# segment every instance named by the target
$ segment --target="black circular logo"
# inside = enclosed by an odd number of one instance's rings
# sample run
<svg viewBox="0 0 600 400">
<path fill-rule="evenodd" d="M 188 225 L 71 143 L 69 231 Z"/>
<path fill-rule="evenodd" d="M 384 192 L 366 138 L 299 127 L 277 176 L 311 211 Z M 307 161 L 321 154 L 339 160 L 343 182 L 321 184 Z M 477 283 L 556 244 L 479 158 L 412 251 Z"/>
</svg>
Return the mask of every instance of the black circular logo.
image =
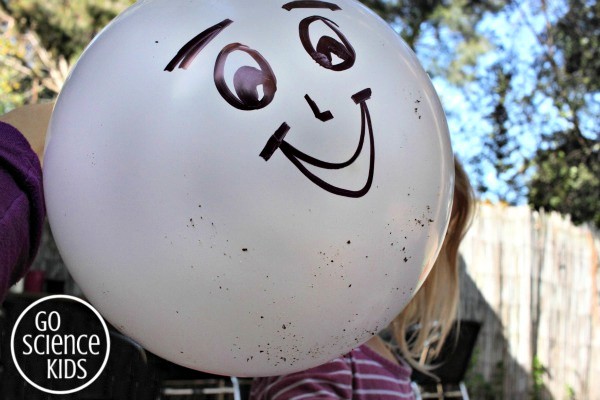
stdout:
<svg viewBox="0 0 600 400">
<path fill-rule="evenodd" d="M 65 295 L 57 295 L 43 298 L 30 305 L 18 318 L 13 329 L 11 339 L 11 353 L 18 371 L 26 381 L 41 391 L 52 394 L 70 394 L 83 389 L 92 383 L 102 372 L 108 359 L 110 347 L 110 338 L 106 324 L 98 312 L 89 304 L 78 298 Z"/>
</svg>

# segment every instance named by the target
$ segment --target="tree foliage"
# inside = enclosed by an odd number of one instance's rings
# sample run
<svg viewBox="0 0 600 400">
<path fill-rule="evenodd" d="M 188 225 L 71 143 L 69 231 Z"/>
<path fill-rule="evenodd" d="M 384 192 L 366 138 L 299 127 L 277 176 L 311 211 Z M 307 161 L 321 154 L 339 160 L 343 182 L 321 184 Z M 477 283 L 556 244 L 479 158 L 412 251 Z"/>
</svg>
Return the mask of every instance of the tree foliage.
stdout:
<svg viewBox="0 0 600 400">
<path fill-rule="evenodd" d="M 600 228 L 600 209 L 598 205 L 600 194 L 600 143 L 584 138 L 574 139 L 578 136 L 571 132 L 562 132 L 554 138 L 553 148 L 546 150 L 538 150 L 534 160 L 536 167 L 536 172 L 531 181 L 528 196 L 529 201 L 537 207 L 548 209 L 570 214 L 574 222 L 592 222 Z"/>
<path fill-rule="evenodd" d="M 513 203 L 529 202 L 533 207 L 569 213 L 575 222 L 593 221 L 600 226 L 599 142 L 600 96 L 600 6 L 597 0 L 532 0 L 361 0 L 391 24 L 416 52 L 440 90 L 451 123 L 453 140 L 481 196 Z M 35 102 L 57 96 L 69 70 L 85 46 L 104 25 L 134 0 L 0 0 L 0 113 L 25 102 Z"/>
<path fill-rule="evenodd" d="M 542 89 L 554 99 L 556 105 L 568 123 L 565 129 L 556 131 L 546 136 L 547 147 L 539 147 L 531 164 L 535 167 L 535 172 L 529 183 L 528 201 L 536 208 L 544 208 L 571 214 L 573 220 L 579 223 L 589 221 L 600 227 L 600 109 L 600 3 L 580 0 L 569 0 L 569 10 L 553 24 L 549 24 L 542 39 L 548 50 L 544 60 L 550 68 L 541 68 L 538 73 L 540 81 L 545 84 Z"/>
<path fill-rule="evenodd" d="M 127 5 L 132 4 L 133 0 L 87 0 L 83 1 L 7 0 L 0 0 L 0 92 L 2 96 L 0 111 L 6 111 L 25 102 L 36 102 L 43 99 L 50 99 L 56 96 L 60 90 L 72 65 L 77 59 L 83 49 L 98 32 Z"/>
<path fill-rule="evenodd" d="M 600 227 L 600 161 L 599 157 L 600 83 L 600 4 L 591 0 L 533 1 L 406 1 L 364 0 L 394 25 L 415 50 L 431 74 L 442 87 L 458 90 L 463 104 L 457 111 L 447 107 L 450 119 L 458 129 L 452 132 L 455 140 L 475 147 L 459 155 L 470 163 L 471 178 L 483 197 L 490 197 L 513 204 L 527 202 L 536 208 L 543 208 L 569 214 L 576 223 L 593 222 Z"/>
</svg>

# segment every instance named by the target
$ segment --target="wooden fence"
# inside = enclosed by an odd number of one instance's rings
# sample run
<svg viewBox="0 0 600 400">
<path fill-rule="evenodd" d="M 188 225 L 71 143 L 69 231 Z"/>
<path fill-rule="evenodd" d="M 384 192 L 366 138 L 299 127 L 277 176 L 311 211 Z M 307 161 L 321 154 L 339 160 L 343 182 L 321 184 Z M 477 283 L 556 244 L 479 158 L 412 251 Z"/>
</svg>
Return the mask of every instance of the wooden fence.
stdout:
<svg viewBox="0 0 600 400">
<path fill-rule="evenodd" d="M 461 318 L 478 320 L 484 323 L 474 355 L 474 365 L 469 374 L 468 382 L 474 399 L 600 399 L 600 354 L 599 265 L 600 235 L 594 228 L 587 226 L 574 226 L 569 219 L 554 213 L 533 212 L 527 207 L 508 207 L 500 205 L 481 204 L 473 224 L 461 247 L 461 255 L 463 260 Z"/>
<path fill-rule="evenodd" d="M 467 381 L 472 399 L 556 399 L 600 400 L 600 309 L 599 296 L 600 278 L 599 266 L 600 234 L 591 227 L 576 227 L 568 220 L 555 213 L 534 213 L 527 207 L 508 207 L 497 205 L 481 204 L 472 226 L 461 247 L 462 271 L 461 318 L 483 321 L 483 326 Z M 66 291 L 77 295 L 80 291 L 69 278 L 47 227 L 43 242 L 34 268 L 45 270 L 48 278 L 67 280 Z"/>
</svg>

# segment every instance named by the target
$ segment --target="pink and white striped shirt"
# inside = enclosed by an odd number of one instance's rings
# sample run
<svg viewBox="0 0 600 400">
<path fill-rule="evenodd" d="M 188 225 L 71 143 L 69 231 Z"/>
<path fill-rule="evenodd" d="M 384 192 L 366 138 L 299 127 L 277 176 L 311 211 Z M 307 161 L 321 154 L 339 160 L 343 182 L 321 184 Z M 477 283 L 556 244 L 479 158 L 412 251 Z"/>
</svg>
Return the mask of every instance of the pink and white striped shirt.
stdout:
<svg viewBox="0 0 600 400">
<path fill-rule="evenodd" d="M 276 377 L 256 378 L 253 383 L 250 396 L 250 400 L 282 400 L 327 399 L 368 400 L 414 399 L 410 378 L 412 369 L 404 360 L 399 359 L 400 366 L 386 359 L 365 345 L 353 350 L 349 353 L 320 366 L 296 373 Z"/>
</svg>

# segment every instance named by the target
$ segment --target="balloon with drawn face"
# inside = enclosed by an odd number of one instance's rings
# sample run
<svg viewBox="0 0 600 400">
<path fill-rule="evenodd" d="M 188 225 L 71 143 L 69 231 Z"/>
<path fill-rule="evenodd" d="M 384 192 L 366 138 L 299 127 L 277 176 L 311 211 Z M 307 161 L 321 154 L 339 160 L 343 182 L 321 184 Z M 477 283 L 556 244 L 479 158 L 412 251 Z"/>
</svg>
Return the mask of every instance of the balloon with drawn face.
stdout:
<svg viewBox="0 0 600 400">
<path fill-rule="evenodd" d="M 187 367 L 228 375 L 258 376 L 288 373 L 321 364 L 363 343 L 392 320 L 408 302 L 432 267 L 447 226 L 453 182 L 452 156 L 444 114 L 432 85 L 411 51 L 386 24 L 357 1 L 195 0 L 187 1 L 149 0 L 138 2 L 113 21 L 86 49 L 61 92 L 52 118 L 44 166 L 47 205 L 51 226 L 63 258 L 86 296 L 113 325 L 156 354 Z"/>
</svg>

